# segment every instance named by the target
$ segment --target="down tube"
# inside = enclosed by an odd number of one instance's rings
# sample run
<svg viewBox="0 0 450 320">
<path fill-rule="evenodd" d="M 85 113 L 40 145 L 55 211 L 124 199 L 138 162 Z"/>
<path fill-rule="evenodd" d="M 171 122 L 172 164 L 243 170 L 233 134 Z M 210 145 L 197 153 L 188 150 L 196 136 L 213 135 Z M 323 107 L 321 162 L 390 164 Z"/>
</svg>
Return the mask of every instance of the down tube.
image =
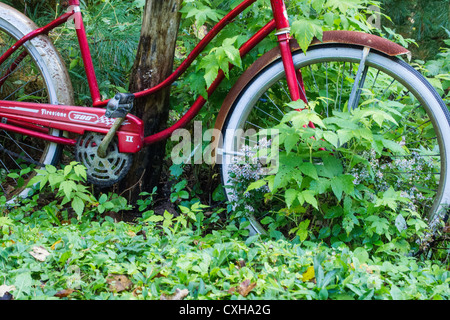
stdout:
<svg viewBox="0 0 450 320">
<path fill-rule="evenodd" d="M 204 105 L 206 101 L 201 95 L 194 103 L 185 115 L 176 123 L 172 126 L 160 132 L 150 136 L 144 138 L 144 146 L 147 146 L 153 143 L 169 138 L 172 133 L 176 130 L 182 128 L 188 124 L 198 113 Z M 240 48 L 241 57 L 245 56 L 248 53 L 259 43 L 271 33 L 276 28 L 274 19 L 265 26 L 261 29 Z M 208 89 L 208 97 L 212 94 L 223 80 L 225 76 L 222 70 L 220 70 L 218 76 L 212 84 Z M 232 67 L 230 65 L 230 70 Z"/>
</svg>

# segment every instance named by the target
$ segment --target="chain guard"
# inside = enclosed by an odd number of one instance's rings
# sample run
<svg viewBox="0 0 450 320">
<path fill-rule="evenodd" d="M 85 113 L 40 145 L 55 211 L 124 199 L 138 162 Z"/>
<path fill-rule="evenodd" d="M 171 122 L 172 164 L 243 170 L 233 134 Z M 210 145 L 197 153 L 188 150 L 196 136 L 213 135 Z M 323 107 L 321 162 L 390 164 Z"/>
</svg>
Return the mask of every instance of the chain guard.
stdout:
<svg viewBox="0 0 450 320">
<path fill-rule="evenodd" d="M 132 164 L 132 158 L 133 160 L 132 154 L 120 153 L 118 148 L 117 137 L 112 140 L 107 150 L 107 155 L 105 158 L 101 158 L 97 155 L 97 151 L 104 137 L 104 135 L 97 133 L 89 132 L 79 138 L 76 145 L 75 152 L 76 161 L 87 167 L 87 182 L 100 187 L 110 187 L 123 179 L 127 174 Z"/>
</svg>

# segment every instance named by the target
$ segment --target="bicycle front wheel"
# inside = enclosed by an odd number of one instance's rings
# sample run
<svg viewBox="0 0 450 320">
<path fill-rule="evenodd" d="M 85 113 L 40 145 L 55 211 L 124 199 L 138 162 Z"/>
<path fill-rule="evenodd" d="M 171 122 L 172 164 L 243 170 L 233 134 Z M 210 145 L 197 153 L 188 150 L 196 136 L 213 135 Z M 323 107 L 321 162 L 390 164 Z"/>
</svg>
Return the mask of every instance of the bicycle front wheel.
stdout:
<svg viewBox="0 0 450 320">
<path fill-rule="evenodd" d="M 0 67 L 0 100 L 57 104 L 72 103 L 71 88 L 68 77 L 57 53 L 46 36 L 40 36 L 28 42 L 5 61 Z M 57 164 L 61 153 L 61 147 L 56 144 L 2 130 L 0 134 L 0 191 L 9 201 L 17 196 L 24 197 L 28 196 L 30 190 L 27 186 L 28 182 L 35 174 L 34 169 L 49 164 Z M 16 10 L 0 2 L 0 56 L 24 36 L 37 27 L 28 19 Z M 37 130 L 56 136 L 62 134 L 57 130 L 36 127 Z M 21 127 L 24 124 L 2 117 L 1 122 Z"/>
<path fill-rule="evenodd" d="M 306 54 L 299 50 L 293 53 L 294 66 L 302 73 L 299 85 L 304 88 L 307 99 L 315 106 L 314 111 L 324 119 L 355 110 L 380 110 L 393 121 L 381 121 L 372 127 L 372 134 L 385 141 L 391 140 L 405 152 L 399 154 L 383 145 L 377 153 L 370 147 L 365 150 L 352 149 L 355 144 L 346 141 L 346 149 L 354 151 L 359 160 L 360 167 L 353 162 L 342 163 L 344 172 L 354 176 L 354 184 L 365 184 L 365 190 L 372 189 L 372 195 L 393 188 L 409 200 L 411 210 L 416 210 L 435 230 L 447 216 L 445 208 L 450 201 L 450 172 L 449 168 L 450 142 L 449 112 L 441 98 L 421 74 L 402 60 L 372 51 L 365 57 L 364 48 L 345 45 L 319 45 L 311 47 Z M 245 188 L 253 181 L 264 178 L 250 163 L 238 163 L 249 149 L 245 146 L 252 138 L 241 133 L 250 130 L 256 132 L 279 125 L 282 120 L 292 109 L 285 105 L 290 102 L 283 65 L 280 58 L 257 73 L 235 100 L 225 122 L 221 169 L 228 199 L 234 204 L 245 203 L 246 207 L 241 208 L 250 222 L 250 230 L 257 233 L 266 233 L 263 225 L 276 219 L 267 217 L 274 213 L 275 205 L 264 197 L 267 188 L 252 200 L 255 205 L 243 202 Z M 289 231 L 307 218 L 314 222 L 319 213 L 326 214 L 326 208 L 320 207 L 308 211 L 297 221 L 289 221 L 293 216 L 283 217 L 285 225 L 290 223 Z M 345 156 L 327 151 L 327 155 L 331 154 L 345 162 Z M 329 195 L 315 194 L 316 198 L 329 199 Z M 310 162 L 319 163 L 324 160 L 310 157 Z"/>
</svg>

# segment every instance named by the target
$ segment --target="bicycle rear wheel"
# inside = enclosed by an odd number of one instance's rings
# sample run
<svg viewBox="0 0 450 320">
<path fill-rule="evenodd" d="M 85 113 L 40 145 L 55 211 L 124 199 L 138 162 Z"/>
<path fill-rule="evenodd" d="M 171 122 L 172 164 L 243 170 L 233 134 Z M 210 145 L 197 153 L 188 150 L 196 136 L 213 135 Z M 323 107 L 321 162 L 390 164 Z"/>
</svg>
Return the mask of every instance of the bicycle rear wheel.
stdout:
<svg viewBox="0 0 450 320">
<path fill-rule="evenodd" d="M 347 172 L 355 175 L 354 184 L 365 184 L 376 192 L 385 191 L 391 187 L 404 193 L 421 216 L 426 218 L 433 231 L 447 218 L 446 206 L 450 203 L 450 172 L 449 168 L 450 140 L 449 113 L 443 101 L 422 75 L 402 60 L 373 51 L 363 60 L 363 48 L 346 45 L 314 45 L 305 55 L 300 49 L 293 53 L 295 68 L 301 70 L 306 96 L 310 102 L 315 102 L 315 111 L 324 119 L 355 108 L 359 110 L 382 110 L 391 116 L 396 122 L 384 121 L 373 133 L 402 147 L 407 153 L 399 154 L 385 147 L 379 155 L 370 150 L 358 155 L 371 171 L 361 174 L 353 164 L 343 164 Z M 241 134 L 253 129 L 255 133 L 278 125 L 291 109 L 285 105 L 290 102 L 282 61 L 278 59 L 267 67 L 259 71 L 235 100 L 225 122 L 221 166 L 223 181 L 228 199 L 237 204 L 244 196 L 235 191 L 243 192 L 250 182 L 264 178 L 249 162 L 239 164 L 248 149 L 250 138 Z M 273 201 L 255 208 L 247 203 L 247 208 L 241 208 L 250 222 L 251 232 L 266 233 L 262 221 L 274 221 L 275 218 L 264 219 L 276 210 Z M 268 191 L 267 187 L 258 195 L 251 195 L 254 204 L 265 203 L 264 193 Z M 354 101 L 353 106 L 349 106 L 349 100 Z M 353 146 L 347 141 L 349 150 Z M 293 222 L 298 225 L 302 220 Z M 310 159 L 317 162 L 321 159 Z M 323 211 L 323 207 L 315 211 Z"/>
<path fill-rule="evenodd" d="M 68 103 L 74 101 L 70 95 L 71 87 L 67 82 L 68 75 L 61 73 L 62 67 L 59 57 L 47 38 L 42 35 L 35 39 L 28 42 L 5 61 L 0 67 L 0 100 L 57 104 Z M 58 161 L 61 153 L 61 147 L 56 144 L 2 130 L 0 134 L 0 193 L 4 194 L 9 201 L 17 196 L 24 197 L 28 196 L 30 191 L 27 187 L 27 183 L 35 174 L 33 169 L 49 164 L 55 165 Z M 15 9 L 0 3 L 0 56 L 27 33 L 37 27 Z M 2 122 L 18 126 L 22 125 L 7 118 L 1 118 Z M 50 129 L 48 133 L 55 136 L 62 134 L 57 130 Z M 47 130 L 44 128 L 36 128 L 40 130 Z"/>
</svg>

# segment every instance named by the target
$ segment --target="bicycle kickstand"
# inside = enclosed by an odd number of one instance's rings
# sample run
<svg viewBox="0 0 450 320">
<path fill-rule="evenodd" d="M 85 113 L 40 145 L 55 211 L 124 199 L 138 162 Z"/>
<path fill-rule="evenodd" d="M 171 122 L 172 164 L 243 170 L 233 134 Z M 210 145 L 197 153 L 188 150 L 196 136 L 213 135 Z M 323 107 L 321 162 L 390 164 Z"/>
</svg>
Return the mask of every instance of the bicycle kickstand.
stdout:
<svg viewBox="0 0 450 320">
<path fill-rule="evenodd" d="M 116 118 L 115 122 L 107 134 L 103 139 L 97 151 L 97 155 L 101 158 L 106 158 L 107 154 L 107 150 L 112 140 L 117 132 L 124 121 L 128 113 L 132 110 L 133 106 L 134 99 L 134 95 L 130 93 L 117 93 L 115 97 L 108 102 L 107 107 L 105 114 L 106 118 Z"/>
</svg>

